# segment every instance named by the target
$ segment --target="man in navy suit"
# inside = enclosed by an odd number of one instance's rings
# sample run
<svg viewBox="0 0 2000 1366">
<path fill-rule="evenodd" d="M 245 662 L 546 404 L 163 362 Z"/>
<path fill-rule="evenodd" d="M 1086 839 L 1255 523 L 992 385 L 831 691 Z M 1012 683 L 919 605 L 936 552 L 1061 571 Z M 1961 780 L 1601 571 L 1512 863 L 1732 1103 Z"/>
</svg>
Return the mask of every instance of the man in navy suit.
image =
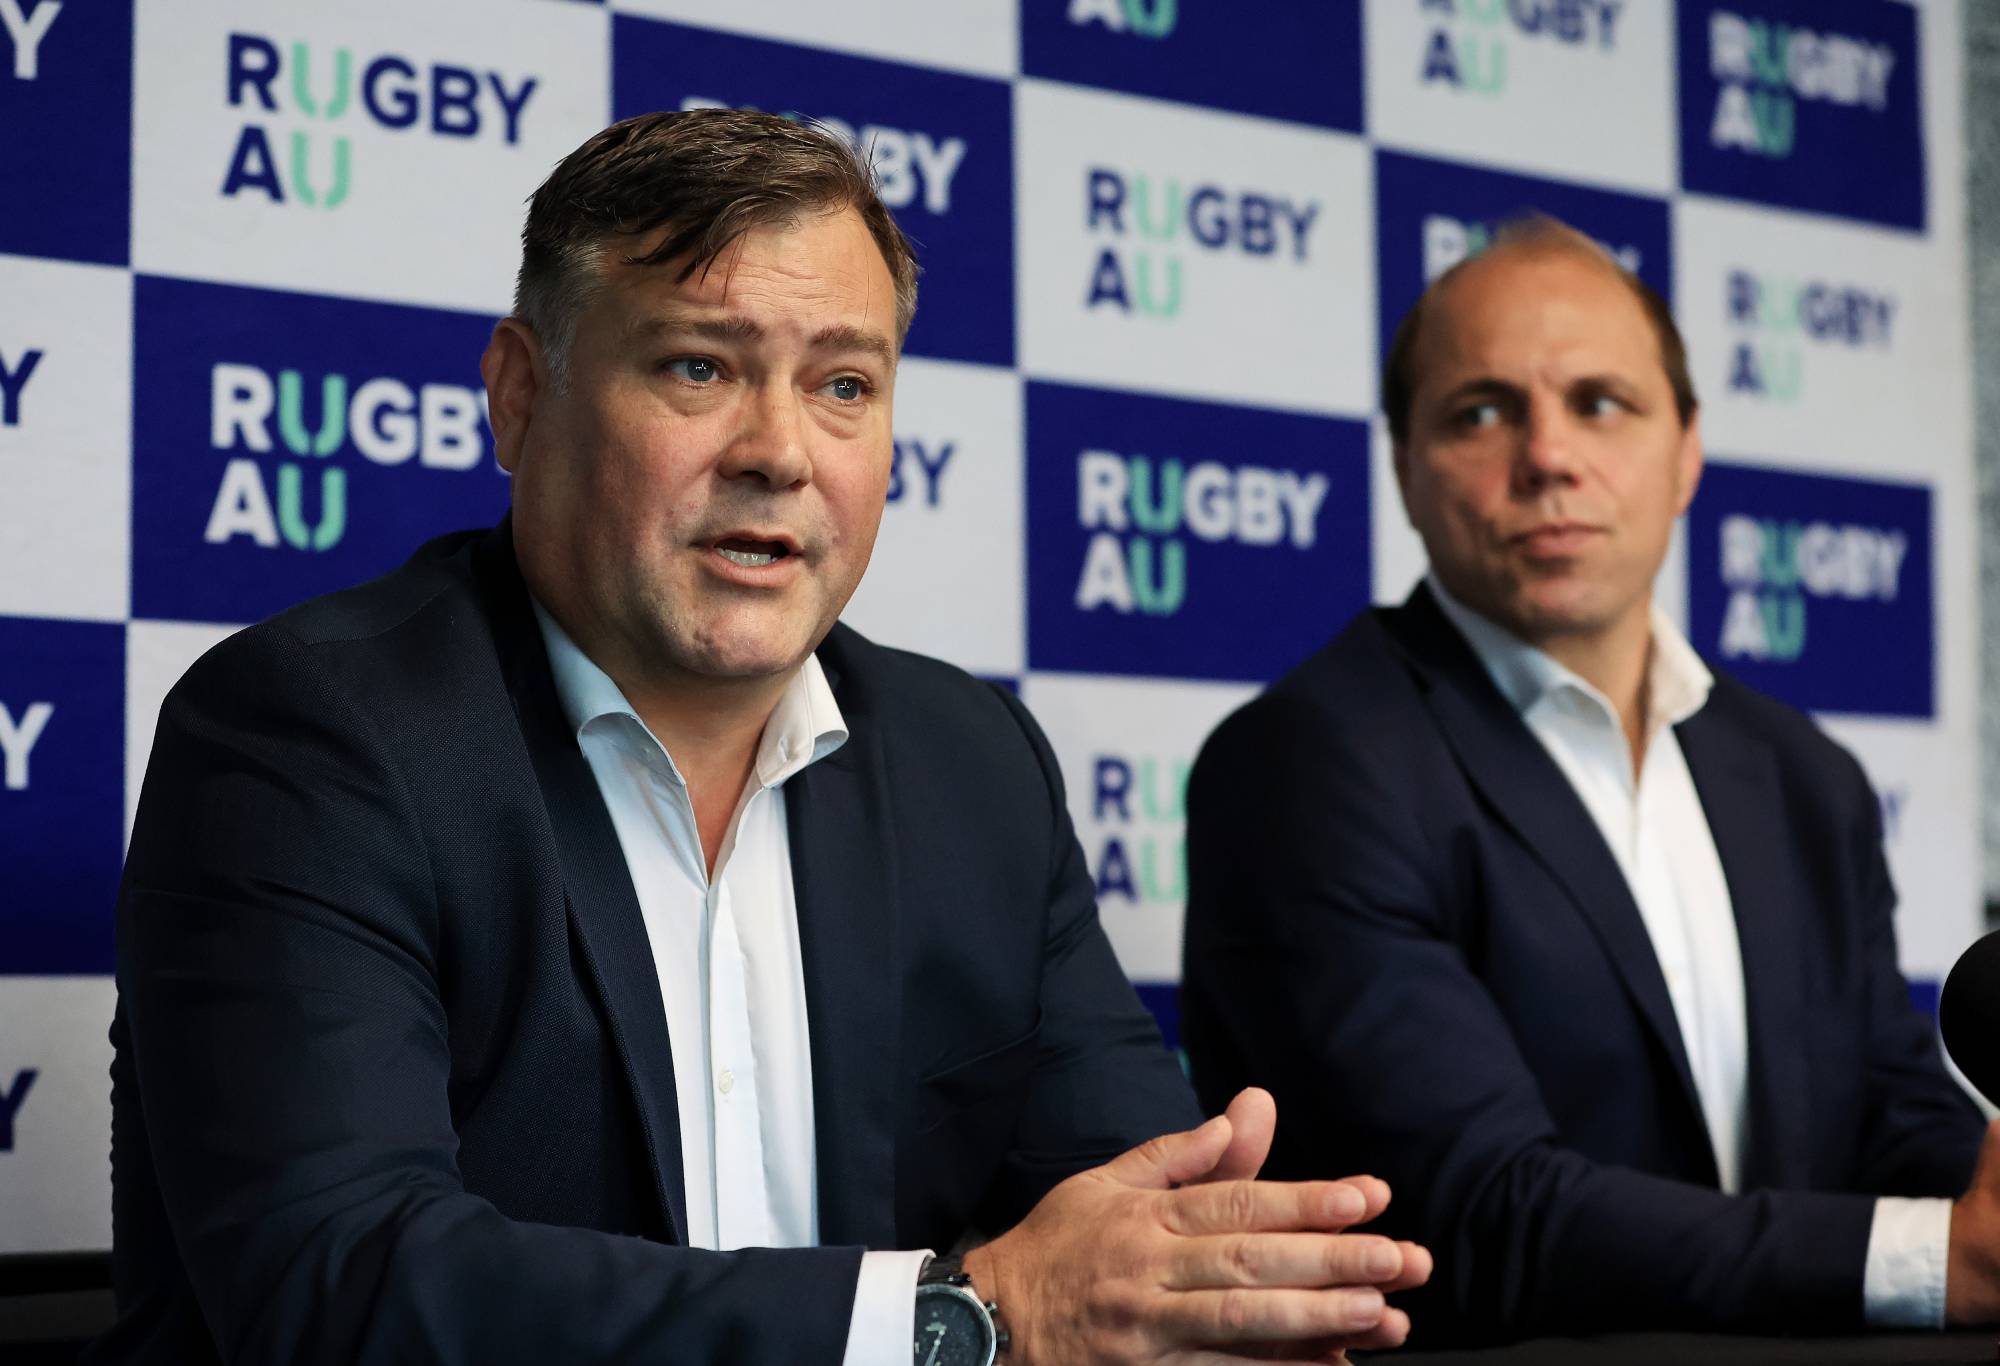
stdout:
<svg viewBox="0 0 2000 1366">
<path fill-rule="evenodd" d="M 1213 1103 L 1245 1083 L 1269 1087 L 1287 1118 L 1268 1170 L 1293 1177 L 1359 1167 L 1382 1173 L 1398 1192 L 1385 1226 L 1434 1248 L 1440 1273 L 1415 1303 L 1419 1341 L 1646 1327 L 1812 1330 L 1993 1320 L 2000 1167 L 1981 1167 L 1982 1121 L 1942 1068 L 1930 1021 L 1913 1010 L 1897 962 L 1877 802 L 1858 765 L 1801 714 L 1708 669 L 1650 598 L 1674 522 L 1693 496 L 1702 461 L 1694 395 L 1679 334 L 1660 299 L 1581 233 L 1538 219 L 1438 279 L 1402 324 L 1384 370 L 1383 398 L 1405 510 L 1427 549 L 1431 572 L 1401 607 L 1372 610 L 1210 737 L 1191 776 L 1183 1024 L 1198 1090 Z"/>
<path fill-rule="evenodd" d="M 431 542 L 399 571 L 243 631 L 199 661 L 164 704 L 119 902 L 114 1084 L 115 1269 L 122 1314 L 95 1361 L 955 1363 L 1183 1360 L 1212 1347 L 1310 1358 L 1401 1340 L 1408 1322 L 1382 1294 L 1423 1280 L 1424 1252 L 1348 1228 L 1381 1212 L 1381 1182 L 1256 1183 L 1274 1116 L 1252 1092 L 1200 1128 L 1186 1087 L 1109 951 L 1047 743 L 1013 696 L 936 662 L 873 645 L 835 623 L 869 558 L 891 465 L 890 395 L 916 292 L 912 253 L 849 148 L 776 116 L 710 110 L 634 118 L 591 138 L 534 196 L 515 316 L 499 323 L 483 362 L 498 458 L 515 480 L 509 521 Z"/>
</svg>

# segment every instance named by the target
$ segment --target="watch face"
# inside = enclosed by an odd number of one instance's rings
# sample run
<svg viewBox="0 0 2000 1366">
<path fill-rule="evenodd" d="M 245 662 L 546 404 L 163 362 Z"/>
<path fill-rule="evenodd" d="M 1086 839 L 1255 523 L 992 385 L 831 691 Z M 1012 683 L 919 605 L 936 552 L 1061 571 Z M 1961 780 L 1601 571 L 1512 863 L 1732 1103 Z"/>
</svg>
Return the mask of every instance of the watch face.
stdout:
<svg viewBox="0 0 2000 1366">
<path fill-rule="evenodd" d="M 990 1366 L 994 1359 L 992 1330 L 983 1307 L 972 1294 L 949 1285 L 920 1286 L 916 1298 L 912 1366 Z"/>
</svg>

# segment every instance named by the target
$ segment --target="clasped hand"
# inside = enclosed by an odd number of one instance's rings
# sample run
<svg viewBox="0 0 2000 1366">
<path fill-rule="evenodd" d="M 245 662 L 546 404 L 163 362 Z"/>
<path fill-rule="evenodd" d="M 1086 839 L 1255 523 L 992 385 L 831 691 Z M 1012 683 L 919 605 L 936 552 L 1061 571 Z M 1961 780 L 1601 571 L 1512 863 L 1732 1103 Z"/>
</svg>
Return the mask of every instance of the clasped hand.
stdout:
<svg viewBox="0 0 2000 1366">
<path fill-rule="evenodd" d="M 1345 1231 L 1378 1216 L 1390 1200 L 1388 1186 L 1373 1177 L 1294 1183 L 1256 1181 L 1275 1129 L 1275 1106 L 1267 1092 L 1240 1092 L 1224 1114 L 1189 1132 L 1161 1136 L 1057 1186 L 1015 1228 L 964 1258 L 975 1289 L 998 1304 L 1012 1337 L 1008 1366 L 1191 1365 L 1247 1361 L 1339 1361 L 1345 1348 L 1395 1347 L 1408 1333 L 1408 1317 L 1385 1303 L 1384 1293 L 1421 1285 L 1432 1271 L 1430 1254 L 1416 1244 Z"/>
</svg>

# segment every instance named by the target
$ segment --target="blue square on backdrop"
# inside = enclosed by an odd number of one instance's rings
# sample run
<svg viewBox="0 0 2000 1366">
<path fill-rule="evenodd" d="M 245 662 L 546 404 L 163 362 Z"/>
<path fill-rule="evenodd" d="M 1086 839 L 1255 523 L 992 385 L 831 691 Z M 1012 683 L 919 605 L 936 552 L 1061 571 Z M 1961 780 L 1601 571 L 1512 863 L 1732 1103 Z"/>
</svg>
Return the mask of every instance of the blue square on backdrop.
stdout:
<svg viewBox="0 0 2000 1366">
<path fill-rule="evenodd" d="M 1595 238 L 1671 304 L 1673 277 L 1670 211 L 1665 200 L 1385 151 L 1376 150 L 1377 275 L 1381 354 L 1385 359 L 1396 328 L 1431 280 L 1458 260 L 1481 249 L 1503 222 L 1531 213 L 1548 214 Z"/>
<path fill-rule="evenodd" d="M 100 974 L 112 971 L 112 925 L 122 861 L 125 727 L 125 628 L 121 625 L 0 617 L 0 852 L 8 895 L 0 898 L 0 974 Z"/>
<path fill-rule="evenodd" d="M 1688 516 L 1688 615 L 1690 640 L 1702 654 L 1749 685 L 1810 711 L 1913 718 L 1934 718 L 1936 656 L 1932 553 L 1932 493 L 1930 487 L 1710 462 Z"/>
<path fill-rule="evenodd" d="M 1237 0 L 1225 5 L 1164 0 L 1020 0 L 1022 74 L 1358 133 L 1364 128 L 1362 21 L 1359 0 L 1326 0 L 1304 5 L 1295 0 Z"/>
<path fill-rule="evenodd" d="M 1926 227 L 1926 164 L 1922 130 L 1919 7 L 1896 0 L 1853 0 L 1834 6 L 1823 0 L 1681 0 L 1678 11 L 1681 176 L 1683 189 L 1920 231 Z"/>
<path fill-rule="evenodd" d="M 393 569 L 432 534 L 496 522 L 508 505 L 509 483 L 494 459 L 478 366 L 493 320 L 479 315 L 141 276 L 135 280 L 132 611 L 139 618 L 227 623 L 253 622 L 308 597 L 350 585 Z"/>
<path fill-rule="evenodd" d="M 1009 366 L 1014 360 L 1012 89 L 1006 82 L 617 15 L 613 27 L 613 117 L 707 105 L 749 107 L 820 121 L 852 136 L 872 156 L 884 200 L 914 244 L 923 272 L 915 321 L 905 346 L 910 354 Z"/>
<path fill-rule="evenodd" d="M 1327 640 L 1370 601 L 1369 427 L 1360 421 L 1033 382 L 1027 385 L 1029 669 L 1255 682 L 1273 679 Z"/>
<path fill-rule="evenodd" d="M 15 17 L 26 20 L 18 33 L 11 24 L 0 25 L 0 184 L 33 195 L 32 208 L 12 204 L 0 213 L 0 252 L 123 266 L 130 258 L 133 20 L 131 0 L 14 0 Z"/>
</svg>

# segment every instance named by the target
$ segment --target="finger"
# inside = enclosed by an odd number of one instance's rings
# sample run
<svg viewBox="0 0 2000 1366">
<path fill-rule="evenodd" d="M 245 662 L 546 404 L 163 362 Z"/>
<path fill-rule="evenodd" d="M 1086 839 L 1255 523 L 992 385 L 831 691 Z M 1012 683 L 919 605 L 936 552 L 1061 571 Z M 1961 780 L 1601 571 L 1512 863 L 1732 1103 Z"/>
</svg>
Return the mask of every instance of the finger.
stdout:
<svg viewBox="0 0 2000 1366">
<path fill-rule="evenodd" d="M 1155 1320 L 1166 1340 L 1223 1351 L 1249 1344 L 1309 1344 L 1317 1340 L 1363 1334 L 1378 1328 L 1388 1309 L 1379 1291 L 1366 1287 L 1332 1289 L 1236 1289 L 1183 1291 L 1165 1298 Z"/>
<path fill-rule="evenodd" d="M 1376 1351 L 1399 1347 L 1407 1340 L 1410 1330 L 1410 1321 L 1407 1312 L 1392 1306 L 1387 1308 L 1375 1329 L 1333 1340 L 1332 1345 L 1351 1351 Z"/>
<path fill-rule="evenodd" d="M 1259 1088 L 1246 1088 L 1233 1098 L 1225 1112 L 1232 1128 L 1230 1144 L 1211 1172 L 1198 1179 L 1202 1181 L 1253 1179 L 1261 1169 L 1267 1157 L 1275 1129 L 1276 1113 L 1275 1103 L 1269 1093 Z"/>
<path fill-rule="evenodd" d="M 1179 1239 L 1161 1283 L 1170 1290 L 1189 1290 L 1233 1287 L 1300 1288 L 1370 1285 L 1385 1289 L 1402 1278 L 1405 1273 L 1405 1248 L 1386 1238 L 1373 1234 L 1251 1233 Z"/>
<path fill-rule="evenodd" d="M 1124 1186 L 1165 1191 L 1197 1180 L 1211 1172 L 1230 1144 L 1232 1124 L 1226 1115 L 1214 1117 L 1194 1130 L 1158 1136 L 1124 1153 L 1097 1170 L 1101 1176 Z"/>
<path fill-rule="evenodd" d="M 1264 1366 L 1274 1362 L 1297 1363 L 1301 1366 L 1336 1366 L 1349 1360 L 1343 1348 L 1337 1345 L 1343 1339 L 1326 1339 L 1311 1343 L 1241 1348 L 1232 1353 L 1202 1349 L 1168 1358 L 1175 1366 Z"/>
<path fill-rule="evenodd" d="M 1338 1182 L 1307 1182 L 1289 1183 L 1241 1180 L 1189 1186 L 1172 1192 L 1163 1203 L 1165 1221 L 1169 1231 L 1191 1236 L 1244 1232 L 1338 1231 L 1361 1221 L 1366 1213 L 1366 1198 L 1352 1186 Z"/>
<path fill-rule="evenodd" d="M 1413 1242 L 1403 1241 L 1398 1244 L 1402 1254 L 1402 1271 L 1395 1279 L 1380 1286 L 1386 1291 L 1391 1292 L 1412 1289 L 1427 1283 L 1434 1269 L 1434 1260 L 1427 1249 Z"/>
<path fill-rule="evenodd" d="M 1352 1186 L 1363 1194 L 1367 1202 L 1367 1209 L 1362 1219 L 1355 1222 L 1369 1222 L 1380 1216 L 1389 1205 L 1391 1198 L 1391 1190 L 1387 1183 L 1378 1178 L 1366 1174 L 1341 1178 L 1342 1183 Z"/>
</svg>

